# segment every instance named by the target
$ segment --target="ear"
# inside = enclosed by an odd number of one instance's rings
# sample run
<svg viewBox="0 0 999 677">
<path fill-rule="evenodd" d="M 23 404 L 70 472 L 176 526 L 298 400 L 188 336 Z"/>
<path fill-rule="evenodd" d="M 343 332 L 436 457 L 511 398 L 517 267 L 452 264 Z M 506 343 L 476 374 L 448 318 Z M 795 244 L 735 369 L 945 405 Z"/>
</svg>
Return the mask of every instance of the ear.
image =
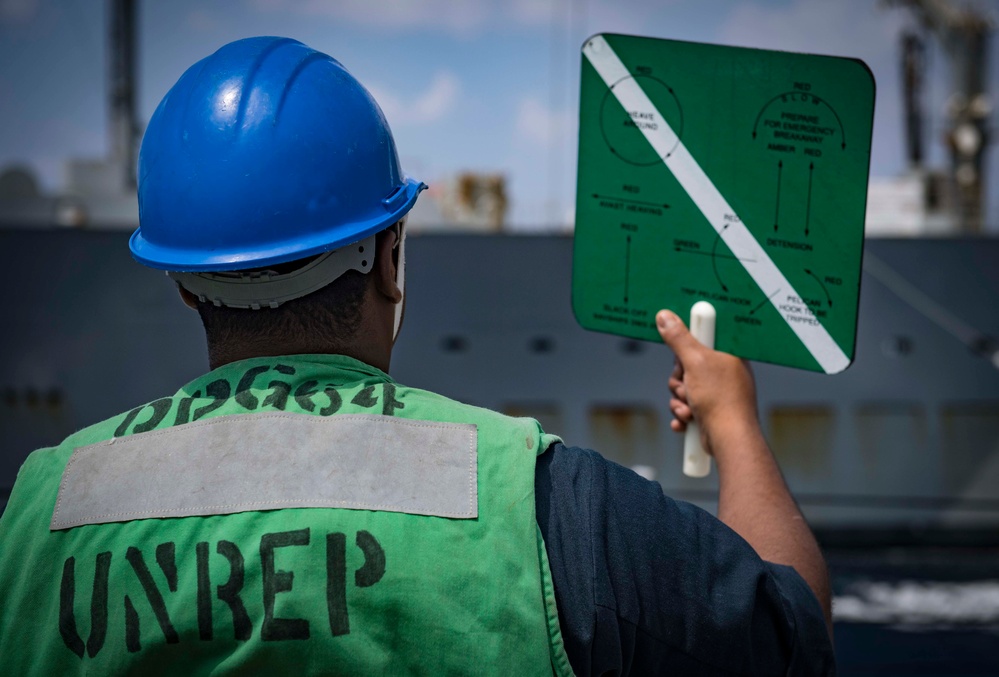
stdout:
<svg viewBox="0 0 999 677">
<path fill-rule="evenodd" d="M 376 242 L 376 258 L 374 267 L 370 274 L 374 276 L 375 289 L 379 294 L 392 303 L 396 304 L 402 301 L 403 294 L 397 283 L 398 246 L 400 241 L 402 224 L 396 224 L 378 235 Z"/>
<path fill-rule="evenodd" d="M 178 290 L 182 300 L 183 300 L 184 304 L 193 310 L 197 310 L 198 300 L 196 296 L 184 288 L 179 286 L 178 285 Z"/>
</svg>

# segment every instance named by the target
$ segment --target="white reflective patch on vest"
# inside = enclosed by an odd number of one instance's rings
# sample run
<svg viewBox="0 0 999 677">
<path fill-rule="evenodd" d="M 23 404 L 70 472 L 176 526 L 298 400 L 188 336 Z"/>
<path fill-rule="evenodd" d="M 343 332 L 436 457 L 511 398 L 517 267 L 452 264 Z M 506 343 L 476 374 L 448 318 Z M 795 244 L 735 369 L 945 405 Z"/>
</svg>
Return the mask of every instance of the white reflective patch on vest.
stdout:
<svg viewBox="0 0 999 677">
<path fill-rule="evenodd" d="M 84 525 L 141 519 L 215 515 L 286 508 L 347 508 L 468 519 L 477 518 L 477 426 L 470 424 L 428 422 L 374 415 L 347 414 L 324 417 L 278 412 L 225 416 L 107 441 L 75 449 L 64 471 L 50 527 L 52 531 Z"/>
</svg>

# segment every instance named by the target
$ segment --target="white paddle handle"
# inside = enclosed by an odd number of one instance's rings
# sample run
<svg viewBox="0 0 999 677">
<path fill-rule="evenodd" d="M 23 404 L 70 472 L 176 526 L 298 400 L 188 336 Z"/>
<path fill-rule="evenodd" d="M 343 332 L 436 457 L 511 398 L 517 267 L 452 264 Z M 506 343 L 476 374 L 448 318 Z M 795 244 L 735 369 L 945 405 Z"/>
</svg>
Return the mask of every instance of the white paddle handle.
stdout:
<svg viewBox="0 0 999 677">
<path fill-rule="evenodd" d="M 684 439 L 684 449 L 683 472 L 686 476 L 699 478 L 707 476 L 710 472 L 711 466 L 711 458 L 702 447 L 699 425 L 695 420 L 688 424 Z M 716 311 L 710 303 L 705 301 L 699 301 L 692 306 L 689 327 L 692 335 L 705 346 L 713 349 L 715 341 Z"/>
</svg>

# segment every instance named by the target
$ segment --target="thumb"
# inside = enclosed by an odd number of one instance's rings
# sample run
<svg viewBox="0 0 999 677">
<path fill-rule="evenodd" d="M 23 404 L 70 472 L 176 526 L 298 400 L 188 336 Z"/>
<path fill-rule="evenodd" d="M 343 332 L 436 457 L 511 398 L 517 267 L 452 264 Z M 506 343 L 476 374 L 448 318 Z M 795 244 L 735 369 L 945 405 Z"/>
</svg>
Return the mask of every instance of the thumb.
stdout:
<svg viewBox="0 0 999 677">
<path fill-rule="evenodd" d="M 674 313 L 668 310 L 660 310 L 656 317 L 657 329 L 664 342 L 671 348 L 681 363 L 685 363 L 692 354 L 703 347 L 697 339 L 692 336 L 683 321 Z"/>
</svg>

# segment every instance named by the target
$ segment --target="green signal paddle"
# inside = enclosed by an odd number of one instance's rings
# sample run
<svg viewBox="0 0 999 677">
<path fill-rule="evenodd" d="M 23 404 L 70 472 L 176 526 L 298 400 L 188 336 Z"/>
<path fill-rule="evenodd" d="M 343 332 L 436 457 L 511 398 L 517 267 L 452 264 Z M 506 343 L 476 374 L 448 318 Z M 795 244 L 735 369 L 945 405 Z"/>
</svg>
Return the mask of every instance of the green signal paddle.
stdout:
<svg viewBox="0 0 999 677">
<path fill-rule="evenodd" d="M 683 315 L 697 302 L 711 303 L 716 315 L 715 348 L 741 357 L 832 374 L 846 369 L 854 357 L 875 87 L 870 70 L 859 60 L 607 34 L 588 38 L 582 49 L 579 150 L 573 273 L 573 311 L 583 328 L 659 342 L 654 316 L 663 306 Z"/>
</svg>

